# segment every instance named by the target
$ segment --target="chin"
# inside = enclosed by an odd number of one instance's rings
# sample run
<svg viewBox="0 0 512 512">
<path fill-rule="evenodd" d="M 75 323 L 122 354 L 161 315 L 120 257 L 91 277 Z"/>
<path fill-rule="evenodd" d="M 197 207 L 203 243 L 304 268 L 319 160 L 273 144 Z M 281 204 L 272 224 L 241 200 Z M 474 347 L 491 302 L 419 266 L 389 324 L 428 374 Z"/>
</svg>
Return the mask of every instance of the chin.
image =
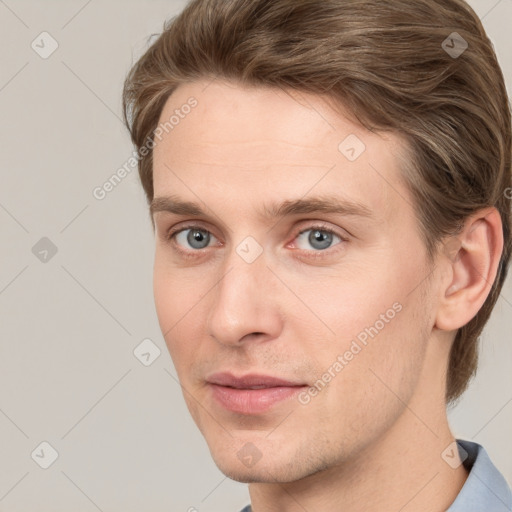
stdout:
<svg viewBox="0 0 512 512">
<path fill-rule="evenodd" d="M 215 461 L 216 465 L 223 474 L 232 480 L 242 483 L 276 483 L 283 484 L 295 482 L 325 471 L 329 469 L 329 465 L 319 464 L 310 468 L 299 466 L 295 463 L 287 463 L 279 464 L 274 462 L 270 465 L 261 466 L 250 468 L 242 468 L 238 465 L 228 463 L 222 464 Z"/>
<path fill-rule="evenodd" d="M 222 473 L 232 480 L 242 483 L 284 483 L 291 482 L 296 479 L 292 476 L 284 476 L 282 471 L 278 467 L 276 471 L 269 470 L 264 467 L 242 468 L 233 464 L 226 464 L 224 465 L 216 463 L 217 466 Z"/>
<path fill-rule="evenodd" d="M 248 469 L 244 471 L 245 470 L 234 470 L 232 471 L 226 470 L 218 466 L 221 472 L 227 477 L 234 481 L 247 484 L 254 483 L 274 483 L 277 481 L 269 477 L 269 475 L 262 475 L 260 470 L 257 471 Z"/>
<path fill-rule="evenodd" d="M 274 451 L 272 458 L 267 454 L 262 454 L 261 459 L 248 466 L 245 465 L 237 453 L 223 451 L 222 453 L 212 451 L 211 454 L 216 465 L 221 472 L 229 478 L 235 481 L 243 483 L 287 483 L 299 480 L 318 470 L 308 471 L 303 464 L 298 464 L 296 457 L 289 457 L 282 453 L 280 454 L 281 458 L 276 458 L 276 454 Z"/>
</svg>

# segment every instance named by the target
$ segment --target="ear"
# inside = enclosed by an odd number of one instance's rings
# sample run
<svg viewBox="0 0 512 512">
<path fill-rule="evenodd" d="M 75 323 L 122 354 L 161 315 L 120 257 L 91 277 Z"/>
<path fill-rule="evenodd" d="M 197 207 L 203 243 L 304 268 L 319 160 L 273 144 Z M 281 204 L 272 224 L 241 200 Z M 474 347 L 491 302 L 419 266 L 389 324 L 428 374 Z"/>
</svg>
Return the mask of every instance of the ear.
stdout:
<svg viewBox="0 0 512 512">
<path fill-rule="evenodd" d="M 440 294 L 435 326 L 440 329 L 448 331 L 456 330 L 469 322 L 477 313 L 484 303 L 494 283 L 503 249 L 503 231 L 501 218 L 497 209 L 493 207 L 481 210 L 467 219 L 461 232 L 456 237 L 452 237 L 445 242 L 444 249 L 438 259 L 438 264 L 443 266 Z"/>
</svg>

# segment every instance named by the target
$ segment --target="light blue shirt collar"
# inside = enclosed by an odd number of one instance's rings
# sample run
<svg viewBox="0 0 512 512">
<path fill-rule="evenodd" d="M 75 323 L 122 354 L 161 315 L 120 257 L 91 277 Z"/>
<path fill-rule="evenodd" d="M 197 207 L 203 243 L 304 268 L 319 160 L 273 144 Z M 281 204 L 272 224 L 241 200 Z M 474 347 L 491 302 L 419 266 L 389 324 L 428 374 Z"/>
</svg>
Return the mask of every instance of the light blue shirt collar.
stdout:
<svg viewBox="0 0 512 512">
<path fill-rule="evenodd" d="M 474 442 L 456 439 L 459 446 L 459 453 L 463 449 L 468 455 L 463 464 L 469 472 L 468 477 L 457 497 L 446 512 L 512 512 L 512 493 L 508 483 L 492 462 L 483 446 Z M 462 451 L 461 460 L 466 455 Z"/>
</svg>

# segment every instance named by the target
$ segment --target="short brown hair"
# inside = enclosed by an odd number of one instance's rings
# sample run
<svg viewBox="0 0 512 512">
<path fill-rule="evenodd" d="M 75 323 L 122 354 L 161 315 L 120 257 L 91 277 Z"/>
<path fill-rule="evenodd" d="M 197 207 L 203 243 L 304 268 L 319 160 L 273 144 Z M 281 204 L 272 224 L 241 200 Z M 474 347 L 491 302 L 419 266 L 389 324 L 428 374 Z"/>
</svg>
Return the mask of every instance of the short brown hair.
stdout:
<svg viewBox="0 0 512 512">
<path fill-rule="evenodd" d="M 134 144 L 139 149 L 152 140 L 166 100 L 180 84 L 210 77 L 233 80 L 246 85 L 277 87 L 325 95 L 346 108 L 366 129 L 399 133 L 407 142 L 408 161 L 401 172 L 412 194 L 421 232 L 431 261 L 445 238 L 456 235 L 467 217 L 484 207 L 493 206 L 499 210 L 503 225 L 504 247 L 495 281 L 485 303 L 473 319 L 458 330 L 451 350 L 446 390 L 446 402 L 452 402 L 462 394 L 477 369 L 478 338 L 492 311 L 506 278 L 511 252 L 511 111 L 503 76 L 492 45 L 477 15 L 463 0 L 239 0 L 192 0 L 180 15 L 164 23 L 164 30 L 128 73 L 123 92 L 124 117 Z M 139 162 L 139 173 L 148 202 L 153 199 L 152 154 L 150 150 Z M 456 43 L 469 45 L 460 56 L 448 51 Z"/>
</svg>

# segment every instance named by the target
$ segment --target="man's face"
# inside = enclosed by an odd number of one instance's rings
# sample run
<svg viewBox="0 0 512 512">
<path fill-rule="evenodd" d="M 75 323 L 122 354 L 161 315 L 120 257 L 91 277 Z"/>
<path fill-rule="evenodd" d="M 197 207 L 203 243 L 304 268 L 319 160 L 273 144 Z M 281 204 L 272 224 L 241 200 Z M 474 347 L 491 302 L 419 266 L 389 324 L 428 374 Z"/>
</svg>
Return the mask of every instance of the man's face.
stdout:
<svg viewBox="0 0 512 512">
<path fill-rule="evenodd" d="M 427 394 L 420 384 L 434 320 L 432 294 L 427 286 L 429 270 L 411 198 L 399 176 L 399 138 L 369 132 L 336 113 L 318 96 L 265 88 L 251 89 L 218 80 L 182 85 L 169 99 L 160 118 L 162 124 L 174 115 L 173 129 L 163 133 L 154 150 L 154 195 L 197 204 L 203 213 L 161 211 L 154 213 L 156 232 L 154 294 L 158 318 L 190 411 L 207 442 L 216 464 L 227 476 L 240 481 L 292 481 L 370 454 L 399 420 L 407 405 Z M 234 383 L 242 390 L 209 383 L 221 371 L 237 378 L 255 374 L 285 380 L 296 387 L 264 383 L 266 389 L 246 389 L 260 380 Z M 347 206 L 346 211 L 331 212 L 304 208 L 311 199 L 332 200 Z M 281 204 L 302 200 L 302 206 L 277 217 L 267 215 Z M 194 108 L 182 108 L 192 96 L 198 101 Z M 180 230 L 171 240 L 166 237 Z"/>
</svg>

